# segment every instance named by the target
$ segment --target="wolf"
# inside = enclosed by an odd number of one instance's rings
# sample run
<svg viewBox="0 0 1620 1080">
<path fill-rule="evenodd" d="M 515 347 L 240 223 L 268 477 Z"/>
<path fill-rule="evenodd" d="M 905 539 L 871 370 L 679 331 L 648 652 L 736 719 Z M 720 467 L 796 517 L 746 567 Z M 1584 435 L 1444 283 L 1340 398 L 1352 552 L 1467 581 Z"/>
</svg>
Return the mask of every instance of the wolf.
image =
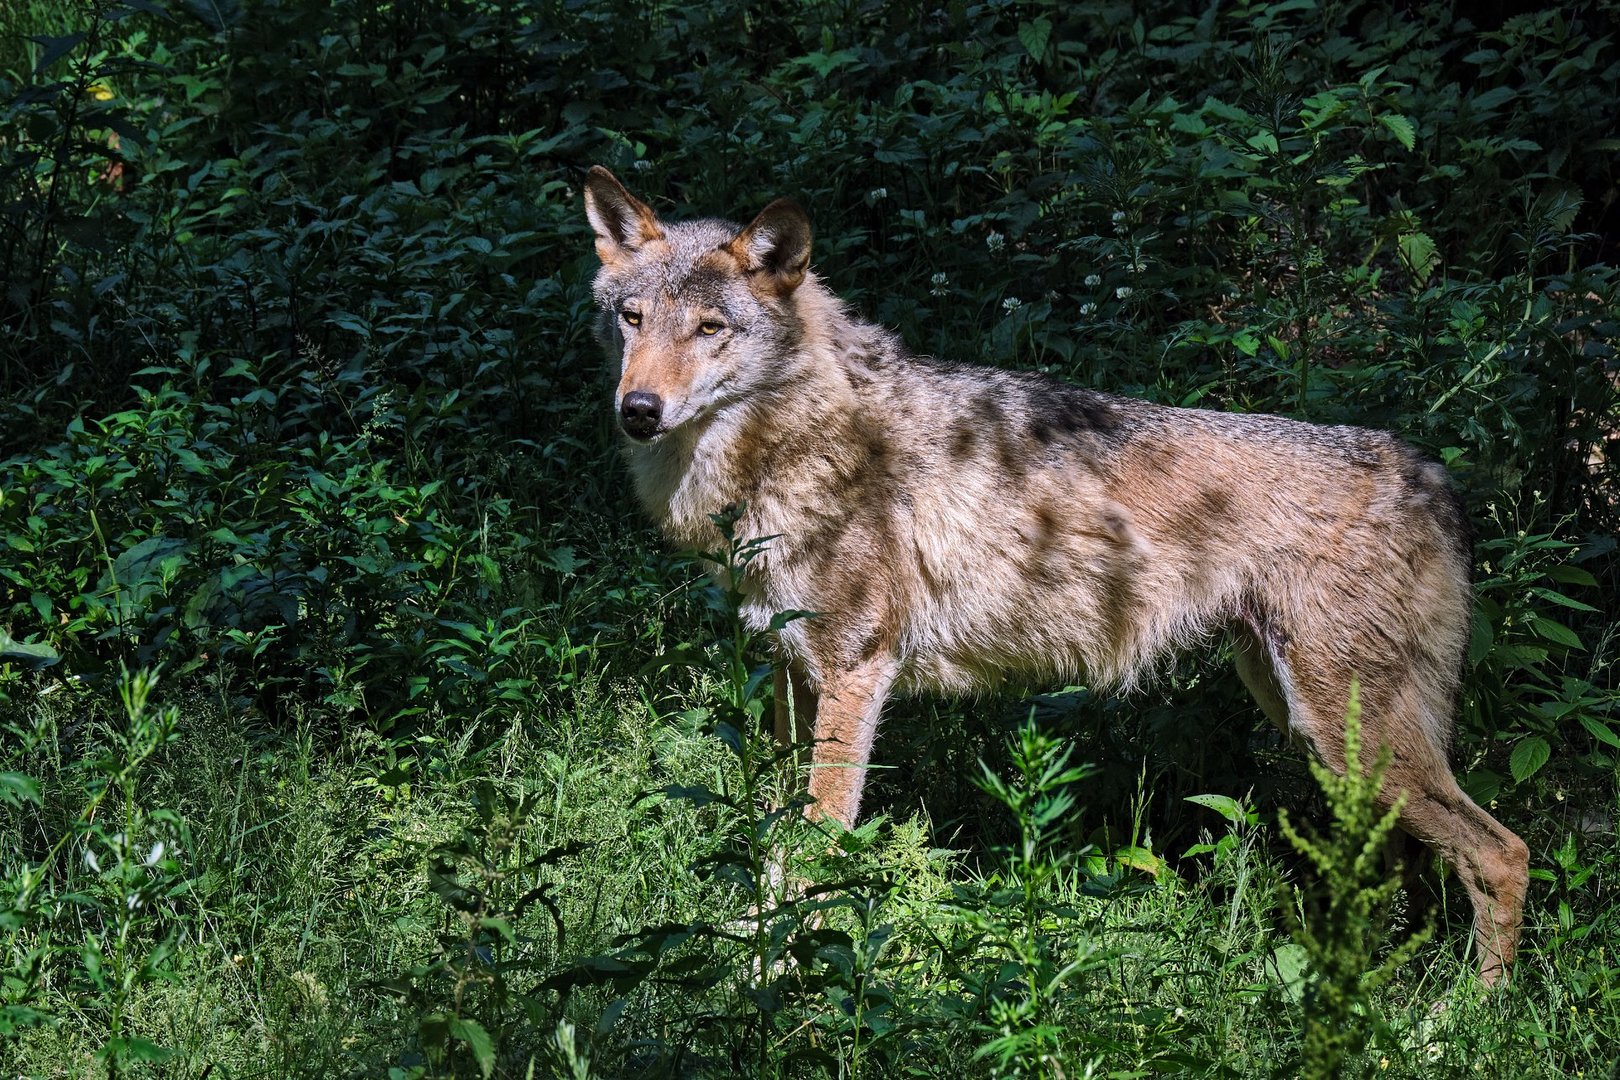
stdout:
<svg viewBox="0 0 1620 1080">
<path fill-rule="evenodd" d="M 1011 676 L 1129 688 L 1178 649 L 1230 629 L 1239 673 L 1265 715 L 1305 750 L 1342 773 L 1345 767 L 1344 715 L 1353 680 L 1360 683 L 1365 744 L 1389 750 L 1382 799 L 1400 803 L 1399 825 L 1455 867 L 1475 909 L 1474 938 L 1483 982 L 1495 983 L 1511 970 L 1528 882 L 1528 846 L 1462 792 L 1447 760 L 1471 617 L 1469 523 L 1444 469 L 1385 432 L 1159 405 L 1085 389 L 1041 375 L 914 357 L 894 333 L 855 317 L 811 270 L 812 224 L 791 199 L 773 201 L 745 226 L 713 218 L 666 223 L 599 165 L 584 182 L 584 203 L 601 265 L 593 284 L 600 338 L 619 370 L 615 406 L 638 501 L 675 545 L 711 551 L 719 538 L 711 514 L 739 506 L 738 535 L 775 538 L 745 569 L 743 619 L 760 633 L 784 610 L 817 612 L 778 630 L 777 737 L 787 743 L 812 732 L 808 812 L 852 826 L 884 703 L 894 693 L 979 691 Z"/>
</svg>

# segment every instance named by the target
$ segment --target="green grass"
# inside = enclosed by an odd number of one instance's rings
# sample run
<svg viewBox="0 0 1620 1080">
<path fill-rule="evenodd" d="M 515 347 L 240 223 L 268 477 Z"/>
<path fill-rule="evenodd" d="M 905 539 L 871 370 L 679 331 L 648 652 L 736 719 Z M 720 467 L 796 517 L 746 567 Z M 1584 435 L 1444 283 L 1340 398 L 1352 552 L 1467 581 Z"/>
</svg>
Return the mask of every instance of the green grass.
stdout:
<svg viewBox="0 0 1620 1080">
<path fill-rule="evenodd" d="M 70 0 L 16 0 L 8 9 L 0 26 L 5 31 L 0 36 L 0 73 L 22 81 L 24 76 L 32 74 L 46 47 L 31 39 L 38 37 L 57 37 L 72 32 L 79 26 L 83 13 L 83 6 Z"/>
<path fill-rule="evenodd" d="M 423 850 L 452 839 L 471 817 L 467 794 L 477 778 L 536 800 L 521 834 L 527 853 L 584 841 L 583 851 L 518 875 L 524 887 L 547 883 L 567 940 L 559 942 L 551 916 L 539 912 L 519 924 L 521 970 L 543 972 L 651 925 L 746 917 L 743 893 L 690 869 L 716 848 L 716 820 L 702 808 L 646 800 L 645 793 L 672 782 L 717 784 L 735 769 L 713 739 L 616 702 L 595 701 L 560 726 L 525 716 L 482 758 L 452 729 L 424 733 L 419 780 L 385 800 L 375 785 L 375 751 L 362 737 L 323 747 L 306 735 L 255 735 L 201 702 L 187 707 L 180 740 L 145 784 L 152 802 L 179 810 L 190 829 L 180 856 L 192 873 L 190 892 L 164 903 L 151 923 L 172 928 L 183 944 L 172 980 L 144 987 L 130 1005 L 135 1028 L 174 1052 L 168 1070 L 257 1076 L 376 1075 L 420 1059 L 413 1012 L 378 985 L 442 956 L 441 931 L 454 938 L 461 925 L 423 874 Z M 1061 964 L 1085 961 L 1050 1005 L 1058 1055 L 1070 1070 L 1090 1060 L 1114 1072 L 1144 1069 L 1265 1075 L 1297 1053 L 1300 971 L 1280 928 L 1275 885 L 1288 870 L 1265 827 L 1245 827 L 1211 867 L 1150 876 L 1096 856 L 1043 888 L 1041 931 Z M 981 853 L 940 851 L 927 819 L 914 815 L 873 828 L 839 871 L 872 880 L 851 889 L 874 907 L 864 926 L 844 907 L 827 920 L 873 951 L 869 987 L 881 1004 L 864 1059 L 830 1019 L 843 1020 L 836 995 L 798 1002 L 804 1030 L 782 1030 L 771 1060 L 804 1048 L 817 1028 L 833 1069 L 885 1076 L 902 1065 L 941 1077 L 986 1067 L 973 1054 L 997 1029 L 973 1004 L 965 972 L 995 981 L 1002 952 L 982 901 L 1008 881 Z M 1407 1076 L 1596 1074 L 1604 1065 L 1620 1014 L 1580 985 L 1593 974 L 1591 948 L 1540 948 L 1549 928 L 1533 921 L 1516 983 L 1504 996 L 1473 991 L 1463 925 L 1453 924 L 1376 997 L 1386 1028 L 1366 1058 Z M 600 1075 L 637 1074 L 678 1047 L 726 1072 L 728 1040 L 693 1023 L 700 1012 L 738 1012 L 737 986 L 752 979 L 742 963 L 697 995 L 673 985 L 574 993 L 565 1008 Z M 56 1023 L 7 1044 L 13 1067 L 40 1076 L 101 1076 L 91 1063 L 105 1033 L 98 1012 L 65 1010 Z M 502 1038 L 502 1071 L 524 1076 L 531 1056 L 544 1076 L 559 1065 L 551 1024 L 512 1016 Z M 616 1026 L 598 1028 L 620 1006 Z M 472 1069 L 471 1053 L 450 1055 Z"/>
</svg>

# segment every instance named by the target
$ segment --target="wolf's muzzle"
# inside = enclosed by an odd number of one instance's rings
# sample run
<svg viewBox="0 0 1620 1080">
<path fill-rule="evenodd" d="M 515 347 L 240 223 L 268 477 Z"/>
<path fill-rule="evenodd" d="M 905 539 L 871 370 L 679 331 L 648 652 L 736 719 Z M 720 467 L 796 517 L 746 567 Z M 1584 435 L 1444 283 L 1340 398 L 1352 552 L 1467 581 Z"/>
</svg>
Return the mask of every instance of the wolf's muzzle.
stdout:
<svg viewBox="0 0 1620 1080">
<path fill-rule="evenodd" d="M 627 434 L 638 440 L 648 440 L 657 432 L 662 415 L 663 401 L 658 395 L 643 391 L 634 391 L 624 396 L 621 403 L 621 425 Z"/>
</svg>

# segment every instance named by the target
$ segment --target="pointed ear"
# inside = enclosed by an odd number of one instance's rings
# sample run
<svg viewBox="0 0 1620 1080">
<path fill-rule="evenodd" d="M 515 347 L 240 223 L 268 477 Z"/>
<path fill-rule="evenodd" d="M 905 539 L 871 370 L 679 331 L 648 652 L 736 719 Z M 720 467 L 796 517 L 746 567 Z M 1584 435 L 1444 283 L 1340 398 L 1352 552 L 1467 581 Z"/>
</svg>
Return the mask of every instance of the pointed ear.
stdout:
<svg viewBox="0 0 1620 1080">
<path fill-rule="evenodd" d="M 609 170 L 598 165 L 592 167 L 587 176 L 584 191 L 586 215 L 596 235 L 596 251 L 604 264 L 649 242 L 663 238 L 663 232 L 652 209 L 629 193 Z"/>
<path fill-rule="evenodd" d="M 778 199 L 769 205 L 736 237 L 725 246 L 749 274 L 763 274 L 772 289 L 783 297 L 798 287 L 804 279 L 810 261 L 812 230 L 809 218 L 799 206 L 790 199 Z"/>
</svg>

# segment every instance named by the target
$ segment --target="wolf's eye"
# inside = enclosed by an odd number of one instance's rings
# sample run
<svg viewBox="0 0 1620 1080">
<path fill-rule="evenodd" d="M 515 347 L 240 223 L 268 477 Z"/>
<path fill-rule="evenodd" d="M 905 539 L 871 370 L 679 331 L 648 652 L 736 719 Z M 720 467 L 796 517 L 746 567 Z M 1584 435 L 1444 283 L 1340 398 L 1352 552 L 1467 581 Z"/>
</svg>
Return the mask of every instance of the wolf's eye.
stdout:
<svg viewBox="0 0 1620 1080">
<path fill-rule="evenodd" d="M 640 313 L 632 311 L 626 310 L 621 312 L 621 316 L 625 323 L 633 327 L 637 327 L 641 324 L 642 318 Z"/>
<path fill-rule="evenodd" d="M 699 332 L 705 336 L 712 336 L 716 334 L 724 328 L 724 324 L 717 321 L 709 320 L 705 320 L 699 324 Z"/>
</svg>

